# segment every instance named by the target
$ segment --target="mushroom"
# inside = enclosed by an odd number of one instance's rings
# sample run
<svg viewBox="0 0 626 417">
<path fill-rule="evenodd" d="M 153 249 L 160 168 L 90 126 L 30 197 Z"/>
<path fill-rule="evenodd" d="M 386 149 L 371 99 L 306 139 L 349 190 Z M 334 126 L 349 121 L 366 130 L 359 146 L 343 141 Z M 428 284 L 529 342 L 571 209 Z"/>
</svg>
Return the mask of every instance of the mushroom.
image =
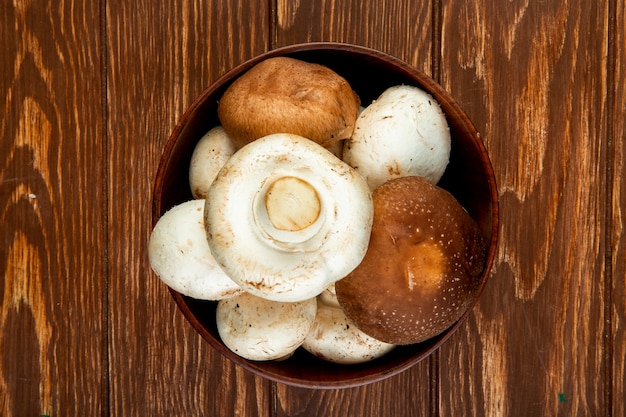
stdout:
<svg viewBox="0 0 626 417">
<path fill-rule="evenodd" d="M 182 294 L 193 298 L 207 300 L 218 300 L 234 296 L 242 292 L 241 288 L 225 274 L 213 257 L 208 246 L 204 224 L 204 200 L 191 200 L 180 204 L 167 211 L 157 222 L 150 235 L 148 251 L 151 268 L 161 280 L 171 288 Z"/>
<path fill-rule="evenodd" d="M 395 344 L 410 344 L 424 341 L 444 331 L 460 318 L 470 306 L 479 288 L 481 274 L 485 266 L 486 250 L 483 236 L 477 224 L 450 193 L 420 177 L 413 176 L 390 180 L 374 191 L 374 220 L 369 248 L 363 262 L 345 278 L 335 283 L 337 298 L 346 315 L 365 333 L 379 340 Z"/>
<path fill-rule="evenodd" d="M 335 284 L 333 283 L 321 293 L 318 297 L 321 302 L 326 305 L 338 308 L 340 308 L 336 295 Z"/>
<path fill-rule="evenodd" d="M 315 319 L 317 306 L 315 299 L 292 303 L 279 302 L 263 299 L 247 293 L 243 293 L 233 298 L 220 301 L 217 306 L 216 315 L 217 330 L 223 342 L 231 351 L 244 358 L 257 361 L 280 360 L 292 354 L 303 342 Z"/>
<path fill-rule="evenodd" d="M 336 306 L 332 300 L 329 304 L 320 294 L 318 298 L 317 313 L 315 321 L 302 346 L 308 352 L 326 361 L 342 364 L 355 364 L 367 362 L 380 357 L 392 350 L 395 345 L 379 341 L 365 334 L 347 318 L 342 309 Z"/>
<path fill-rule="evenodd" d="M 337 157 L 337 158 L 342 159 L 343 150 L 344 144 L 344 140 L 340 140 L 340 141 L 335 142 L 331 147 L 327 148 L 331 153 Z"/>
<path fill-rule="evenodd" d="M 334 155 L 339 159 L 343 159 L 343 152 L 345 141 L 346 140 L 339 140 L 332 145 L 332 146 L 326 148 Z M 358 114 L 362 113 L 364 109 L 364 107 L 360 106 L 359 107 Z"/>
<path fill-rule="evenodd" d="M 343 160 L 364 176 L 372 190 L 390 179 L 405 176 L 423 176 L 434 184 L 438 182 L 445 170 L 449 161 L 451 142 L 449 129 L 445 116 L 436 100 L 426 92 L 416 87 L 405 85 L 389 87 L 371 104 L 358 117 L 352 137 L 344 142 Z"/>
<path fill-rule="evenodd" d="M 228 159 L 233 155 L 236 150 L 235 146 L 232 141 L 221 126 L 216 126 L 208 131 L 199 141 L 196 145 L 192 154 L 189 171 L 189 181 L 192 194 L 195 199 L 202 199 L 206 197 L 207 190 L 221 168 Z"/>
<path fill-rule="evenodd" d="M 260 62 L 241 76 L 225 91 L 218 104 L 218 115 L 221 123 L 238 148 L 258 138 L 275 133 L 292 133 L 308 138 L 327 148 L 332 148 L 335 142 L 351 136 L 357 116 L 360 100 L 347 81 L 328 67 L 288 57 L 273 57 Z"/>
<path fill-rule="evenodd" d="M 210 250 L 226 273 L 245 290 L 260 297 L 280 301 L 300 301 L 316 296 L 331 284 L 346 275 L 360 263 L 367 249 L 373 214 L 371 194 L 363 178 L 354 170 L 316 143 L 300 136 L 289 134 L 274 134 L 254 141 L 239 150 L 227 161 L 208 191 L 205 209 L 205 224 Z"/>
</svg>

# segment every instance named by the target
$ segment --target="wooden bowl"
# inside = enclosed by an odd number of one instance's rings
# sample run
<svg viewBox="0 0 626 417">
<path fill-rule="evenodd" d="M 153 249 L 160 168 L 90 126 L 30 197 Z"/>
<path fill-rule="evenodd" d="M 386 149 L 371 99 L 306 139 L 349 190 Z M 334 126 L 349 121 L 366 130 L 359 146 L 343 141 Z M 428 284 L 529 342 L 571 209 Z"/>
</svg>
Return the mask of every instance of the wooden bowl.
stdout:
<svg viewBox="0 0 626 417">
<path fill-rule="evenodd" d="M 477 296 L 481 293 L 490 272 L 496 252 L 498 232 L 498 205 L 496 184 L 491 163 L 483 143 L 469 118 L 446 91 L 425 74 L 398 59 L 377 51 L 359 46 L 334 43 L 309 43 L 289 46 L 267 52 L 236 67 L 221 77 L 203 92 L 183 115 L 165 146 L 156 176 L 153 195 L 152 220 L 153 226 L 161 215 L 174 206 L 192 198 L 188 180 L 188 168 L 195 144 L 211 128 L 219 124 L 217 113 L 217 102 L 227 87 L 239 76 L 256 64 L 270 57 L 287 56 L 326 65 L 347 79 L 360 98 L 363 105 L 367 105 L 388 87 L 400 84 L 415 85 L 429 92 L 440 104 L 445 113 L 451 130 L 452 146 L 450 163 L 439 185 L 451 192 L 480 225 L 489 245 L 487 261 Z M 197 332 L 221 354 L 249 371 L 274 381 L 296 386 L 316 389 L 354 387 L 381 380 L 404 371 L 428 356 L 453 334 L 470 313 L 471 307 L 457 323 L 439 335 L 423 343 L 398 347 L 385 356 L 371 362 L 357 365 L 340 365 L 323 361 L 300 349 L 290 358 L 284 361 L 257 362 L 246 360 L 231 352 L 221 341 L 216 328 L 215 317 L 216 303 L 192 299 L 171 290 L 172 295 L 183 314 Z"/>
</svg>

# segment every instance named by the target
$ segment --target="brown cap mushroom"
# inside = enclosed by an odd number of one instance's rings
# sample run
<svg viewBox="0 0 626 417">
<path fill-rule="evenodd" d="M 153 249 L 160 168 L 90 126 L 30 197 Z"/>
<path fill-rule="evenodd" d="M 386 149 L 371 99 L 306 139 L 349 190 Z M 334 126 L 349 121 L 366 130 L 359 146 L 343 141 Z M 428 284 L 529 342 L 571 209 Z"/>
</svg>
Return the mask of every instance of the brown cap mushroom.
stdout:
<svg viewBox="0 0 626 417">
<path fill-rule="evenodd" d="M 486 250 L 482 235 L 476 223 L 450 193 L 432 184 L 422 177 L 412 176 L 388 181 L 373 192 L 374 208 L 374 219 L 368 252 L 359 266 L 343 279 L 335 283 L 337 298 L 347 316 L 365 333 L 379 340 L 396 344 L 409 344 L 421 342 L 437 335 L 457 321 L 469 307 L 479 286 L 479 279 L 485 264 Z"/>
<path fill-rule="evenodd" d="M 327 67 L 287 57 L 275 57 L 263 61 L 238 78 L 224 93 L 218 104 L 218 114 L 221 124 L 237 146 L 240 147 L 258 138 L 275 133 L 292 133 L 310 139 L 329 149 L 338 141 L 350 137 L 353 131 L 359 108 L 360 100 L 346 80 Z"/>
</svg>

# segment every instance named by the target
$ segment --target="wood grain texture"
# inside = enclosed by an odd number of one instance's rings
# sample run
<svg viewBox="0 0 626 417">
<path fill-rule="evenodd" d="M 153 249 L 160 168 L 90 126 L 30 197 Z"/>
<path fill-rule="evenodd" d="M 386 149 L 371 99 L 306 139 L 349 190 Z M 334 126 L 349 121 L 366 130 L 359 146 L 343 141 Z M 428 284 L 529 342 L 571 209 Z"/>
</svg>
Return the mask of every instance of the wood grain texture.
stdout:
<svg viewBox="0 0 626 417">
<path fill-rule="evenodd" d="M 428 2 L 405 2 L 396 0 L 374 1 L 344 1 L 326 0 L 322 1 L 300 0 L 296 1 L 278 0 L 277 8 L 276 46 L 280 46 L 311 41 L 324 41 L 352 43 L 374 48 L 398 57 L 427 73 L 432 72 L 432 5 Z M 430 360 L 425 360 L 398 376 L 364 387 L 339 390 L 315 391 L 290 387 L 278 384 L 276 391 L 277 416 L 360 416 L 365 417 L 386 415 L 399 417 L 430 415 L 432 403 L 431 369 L 433 365 Z"/>
<path fill-rule="evenodd" d="M 409 2 L 400 0 L 367 1 L 309 0 L 277 0 L 275 37 L 276 47 L 295 43 L 320 41 L 343 42 L 357 44 L 373 48 L 397 56 L 427 73 L 431 72 L 433 25 L 432 1 Z"/>
<path fill-rule="evenodd" d="M 458 99 L 482 132 L 495 166 L 501 198 L 501 236 L 499 256 L 492 277 L 468 327 L 442 349 L 441 356 L 458 359 L 441 365 L 441 391 L 454 393 L 441 398 L 441 415 L 459 415 L 469 410 L 476 415 L 608 415 L 605 392 L 607 351 L 604 309 L 605 260 L 607 143 L 606 116 L 607 71 L 606 66 L 608 8 L 606 3 L 498 1 L 467 2 L 451 0 L 444 3 L 442 37 L 442 83 Z"/>
<path fill-rule="evenodd" d="M 313 390 L 293 388 L 278 383 L 276 393 L 277 417 L 310 416 L 361 416 L 365 417 L 374 416 L 409 416 L 414 417 L 431 415 L 430 402 L 431 384 L 429 370 L 429 361 L 425 360 L 402 374 L 380 382 L 361 387 L 337 390 Z"/>
<path fill-rule="evenodd" d="M 626 47 L 626 26 L 622 23 L 626 21 L 626 0 L 616 0 L 614 27 L 615 31 L 614 42 L 611 46 L 615 62 L 613 75 L 612 115 L 609 126 L 612 131 L 612 140 L 613 156 L 611 194 L 612 223 L 610 232 L 612 248 L 610 260 L 612 267 L 611 303 L 608 307 L 612 326 L 609 340 L 612 350 L 612 376 L 610 388 L 610 393 L 613 405 L 613 417 L 625 417 L 626 413 L 623 402 L 626 397 L 626 384 L 624 380 L 626 373 Z"/>
<path fill-rule="evenodd" d="M 150 270 L 146 252 L 151 223 L 151 196 L 153 180 L 162 149 L 178 119 L 199 93 L 227 69 L 268 48 L 269 20 L 267 2 L 176 1 L 166 2 L 147 0 L 130 2 L 106 1 L 108 83 L 107 122 L 109 176 L 108 181 L 109 272 L 110 380 L 110 414 L 119 416 L 170 415 L 190 416 L 265 415 L 269 414 L 270 383 L 258 379 L 227 362 L 194 332 L 177 309 L 166 288 Z"/>
<path fill-rule="evenodd" d="M 98 415 L 102 409 L 104 334 L 102 316 L 104 249 L 104 166 L 91 163 L 103 155 L 103 124 L 101 87 L 102 83 L 98 9 L 94 9 L 90 2 L 57 2 L 55 7 L 42 7 L 31 2 L 4 2 L 0 6 L 0 38 L 4 47 L 0 59 L 0 229 L 0 396 L 0 415 Z M 92 111 L 76 111 L 86 107 Z"/>
<path fill-rule="evenodd" d="M 0 416 L 169 416 L 377 416 L 464 415 L 487 416 L 566 415 L 623 417 L 626 392 L 626 143 L 626 1 L 526 1 L 291 0 L 55 1 L 12 0 L 0 2 L 0 244 Z M 364 387 L 340 390 L 305 390 L 264 381 L 223 359 L 192 330 L 148 265 L 146 250 L 149 235 L 152 185 L 162 148 L 180 116 L 202 90 L 231 67 L 273 47 L 309 41 L 336 41 L 360 44 L 388 52 L 435 76 L 458 100 L 482 133 L 495 166 L 501 196 L 501 237 L 499 253 L 492 277 L 471 317 L 434 356 L 398 376 Z"/>
</svg>

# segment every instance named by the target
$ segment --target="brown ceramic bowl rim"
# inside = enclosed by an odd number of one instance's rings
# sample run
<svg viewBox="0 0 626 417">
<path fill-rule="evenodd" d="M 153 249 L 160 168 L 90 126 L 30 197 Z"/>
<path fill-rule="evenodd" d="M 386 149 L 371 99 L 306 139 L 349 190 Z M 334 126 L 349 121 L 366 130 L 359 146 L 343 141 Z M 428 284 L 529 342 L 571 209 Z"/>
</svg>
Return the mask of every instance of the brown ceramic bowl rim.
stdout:
<svg viewBox="0 0 626 417">
<path fill-rule="evenodd" d="M 199 319 L 191 306 L 203 302 L 190 299 L 171 289 L 170 292 L 181 312 L 194 329 L 215 349 L 225 357 L 249 371 L 273 381 L 303 388 L 328 389 L 355 387 L 379 381 L 400 373 L 415 365 L 438 349 L 465 321 L 482 293 L 496 256 L 499 227 L 499 214 L 497 189 L 494 172 L 484 144 L 473 124 L 462 109 L 442 87 L 426 74 L 396 57 L 374 49 L 352 44 L 329 42 L 313 42 L 301 44 L 295 44 L 271 50 L 256 56 L 236 66 L 221 76 L 199 95 L 181 117 L 165 145 L 155 178 L 152 207 L 152 227 L 167 208 L 163 207 L 161 191 L 167 183 L 165 174 L 172 163 L 168 158 L 172 155 L 177 141 L 202 104 L 253 66 L 266 59 L 278 56 L 292 56 L 297 57 L 301 54 L 321 52 L 343 53 L 359 56 L 368 61 L 383 61 L 404 74 L 418 85 L 425 89 L 439 101 L 441 106 L 459 118 L 461 127 L 472 139 L 472 145 L 477 148 L 480 159 L 477 163 L 484 170 L 490 202 L 490 230 L 483 230 L 488 238 L 487 244 L 489 248 L 485 267 L 477 294 L 470 307 L 458 321 L 443 333 L 428 341 L 420 344 L 420 353 L 372 372 L 367 371 L 368 364 L 362 364 L 359 371 L 343 373 L 342 379 L 327 379 L 313 380 L 276 371 L 281 363 L 269 365 L 265 362 L 256 362 L 247 360 L 233 353 L 206 328 L 206 324 Z M 338 367 L 346 366 L 331 364 Z"/>
</svg>

